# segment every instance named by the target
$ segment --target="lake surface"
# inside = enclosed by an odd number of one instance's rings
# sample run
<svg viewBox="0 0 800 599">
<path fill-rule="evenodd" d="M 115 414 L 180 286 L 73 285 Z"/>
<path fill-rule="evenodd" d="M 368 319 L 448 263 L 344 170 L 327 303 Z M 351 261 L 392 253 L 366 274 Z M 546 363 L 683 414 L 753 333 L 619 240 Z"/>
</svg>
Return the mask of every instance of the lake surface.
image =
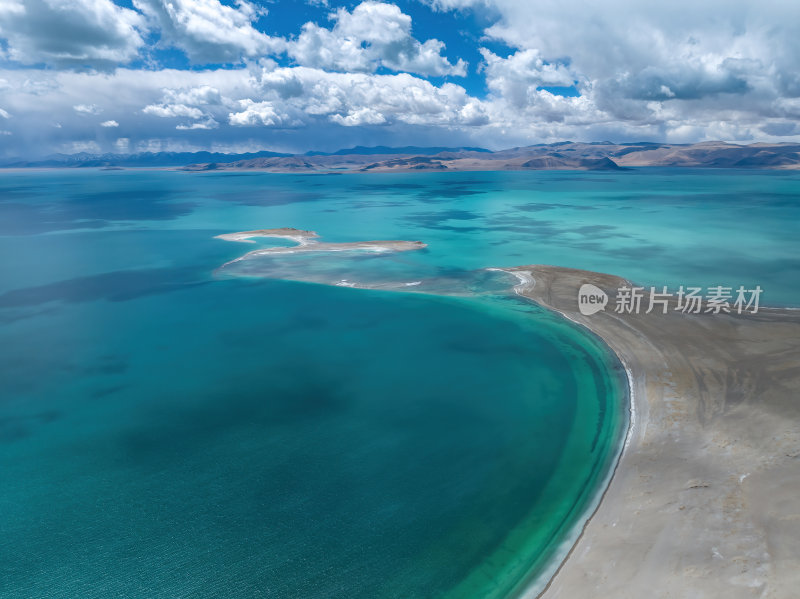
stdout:
<svg viewBox="0 0 800 599">
<path fill-rule="evenodd" d="M 609 473 L 626 426 L 625 384 L 619 364 L 601 343 L 580 329 L 508 293 L 514 279 L 484 267 L 542 263 L 612 272 L 646 285 L 761 285 L 767 305 L 797 305 L 800 277 L 796 237 L 800 175 L 783 173 L 648 169 L 618 173 L 533 172 L 330 175 L 74 170 L 0 173 L 0 532 L 0 596 L 80 597 L 501 597 L 524 586 L 560 550 Z M 275 227 L 313 229 L 329 242 L 393 239 L 422 240 L 427 249 L 395 254 L 313 254 L 249 260 L 220 267 L 251 249 L 287 243 L 266 238 L 253 245 L 213 239 L 220 233 Z M 407 293 L 334 287 L 341 280 L 378 287 L 428 292 Z"/>
</svg>

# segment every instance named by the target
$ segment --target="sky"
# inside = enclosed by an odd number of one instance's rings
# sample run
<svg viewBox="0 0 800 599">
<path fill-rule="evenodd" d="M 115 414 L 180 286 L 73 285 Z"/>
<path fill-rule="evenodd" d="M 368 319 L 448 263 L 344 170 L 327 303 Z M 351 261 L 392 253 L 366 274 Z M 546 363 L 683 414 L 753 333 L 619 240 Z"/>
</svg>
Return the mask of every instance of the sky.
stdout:
<svg viewBox="0 0 800 599">
<path fill-rule="evenodd" d="M 719 140 L 741 143 L 800 141 L 800 3 L 796 0 L 674 0 L 667 2 L 612 0 L 425 0 L 342 2 L 323 0 L 0 0 L 0 157 L 39 157 L 54 153 L 172 151 L 330 151 L 356 145 L 478 146 L 493 149 L 561 141 L 649 141 L 679 143 Z"/>
</svg>

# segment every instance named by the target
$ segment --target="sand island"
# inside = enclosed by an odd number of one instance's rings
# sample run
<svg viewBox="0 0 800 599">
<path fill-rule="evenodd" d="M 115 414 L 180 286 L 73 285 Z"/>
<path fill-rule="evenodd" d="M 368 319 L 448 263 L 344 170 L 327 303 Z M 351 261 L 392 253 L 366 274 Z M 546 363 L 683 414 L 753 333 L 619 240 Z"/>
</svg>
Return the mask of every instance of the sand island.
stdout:
<svg viewBox="0 0 800 599">
<path fill-rule="evenodd" d="M 426 248 L 426 244 L 420 241 L 389 240 L 385 241 L 368 241 L 333 243 L 315 241 L 320 236 L 315 232 L 289 228 L 253 230 L 219 235 L 215 238 L 231 241 L 253 243 L 252 237 L 277 238 L 287 239 L 297 243 L 297 245 L 288 247 L 271 247 L 251 251 L 238 258 L 227 263 L 223 267 L 234 262 L 267 255 L 294 254 L 304 252 L 331 252 L 354 251 L 377 252 L 398 252 L 416 250 Z"/>
</svg>

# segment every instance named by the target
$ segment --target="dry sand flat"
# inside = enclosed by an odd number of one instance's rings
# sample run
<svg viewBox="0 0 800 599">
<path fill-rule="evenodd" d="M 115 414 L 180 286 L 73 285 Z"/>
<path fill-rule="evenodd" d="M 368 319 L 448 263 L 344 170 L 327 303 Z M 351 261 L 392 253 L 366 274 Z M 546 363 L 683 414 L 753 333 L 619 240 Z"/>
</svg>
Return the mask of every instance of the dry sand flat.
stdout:
<svg viewBox="0 0 800 599">
<path fill-rule="evenodd" d="M 760 309 L 757 315 L 686 315 L 671 310 L 669 314 L 615 314 L 613 300 L 624 279 L 608 275 L 546 266 L 529 266 L 506 270 L 532 279 L 518 286 L 517 292 L 595 331 L 619 355 L 632 377 L 635 414 L 624 451 L 605 496 L 564 563 L 541 596 L 549 598 L 800 598 L 800 311 Z M 577 293 L 582 283 L 591 283 L 608 292 L 610 302 L 605 311 L 586 317 L 578 312 Z"/>
</svg>

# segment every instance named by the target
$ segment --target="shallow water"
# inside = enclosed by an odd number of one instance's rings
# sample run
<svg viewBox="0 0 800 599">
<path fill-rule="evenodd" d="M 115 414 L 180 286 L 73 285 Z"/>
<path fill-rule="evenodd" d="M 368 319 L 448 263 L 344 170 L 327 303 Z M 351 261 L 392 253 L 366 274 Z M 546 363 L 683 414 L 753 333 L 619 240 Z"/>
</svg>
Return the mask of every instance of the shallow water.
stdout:
<svg viewBox="0 0 800 599">
<path fill-rule="evenodd" d="M 560 319 L 508 294 L 509 277 L 483 267 L 549 263 L 614 272 L 646 284 L 762 284 L 767 302 L 792 304 L 800 281 L 793 234 L 798 182 L 797 175 L 717 172 L 515 173 L 314 176 L 149 171 L 48 171 L 3 174 L 0 185 L 0 596 L 292 597 L 503 596 L 551 555 L 606 475 L 625 425 L 622 375 L 615 360 L 596 340 Z M 217 233 L 284 226 L 317 230 L 325 241 L 420 238 L 429 248 L 403 254 L 308 256 L 239 262 L 233 271 L 218 268 L 246 251 L 281 241 L 260 239 L 258 246 L 212 239 Z M 422 291 L 463 293 L 463 298 L 349 289 L 267 278 L 262 276 L 335 282 L 344 278 L 370 284 L 421 282 Z"/>
</svg>

